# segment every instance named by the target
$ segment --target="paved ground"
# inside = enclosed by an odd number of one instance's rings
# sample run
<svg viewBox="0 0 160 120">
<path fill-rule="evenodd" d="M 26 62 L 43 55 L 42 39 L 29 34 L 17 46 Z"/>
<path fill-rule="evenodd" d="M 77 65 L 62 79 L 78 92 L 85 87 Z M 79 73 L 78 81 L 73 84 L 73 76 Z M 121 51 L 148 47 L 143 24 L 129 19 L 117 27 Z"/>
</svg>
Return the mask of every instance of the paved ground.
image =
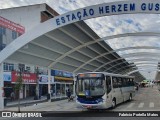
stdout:
<svg viewBox="0 0 160 120">
<path fill-rule="evenodd" d="M 138 92 L 136 91 L 137 92 L 136 95 L 131 102 L 129 102 L 123 103 L 117 106 L 116 109 L 112 110 L 115 111 L 142 111 L 140 110 L 145 111 L 160 111 L 160 90 L 159 92 L 156 86 L 153 87 L 155 88 L 150 87 L 146 88 L 140 88 Z"/>
<path fill-rule="evenodd" d="M 157 90 L 156 86 L 153 88 L 150 87 L 146 88 L 140 88 L 139 91 L 136 91 L 136 95 L 131 102 L 126 102 L 119 105 L 114 109 L 105 110 L 108 111 L 114 112 L 119 111 L 156 111 L 160 111 L 160 91 Z M 45 111 L 47 112 L 43 113 L 44 115 L 47 114 L 52 113 L 52 111 L 58 111 L 56 112 L 67 111 L 74 111 L 80 115 L 78 116 L 81 117 L 80 114 L 84 112 L 84 109 L 82 112 L 82 109 L 76 105 L 75 101 L 68 102 L 67 100 L 60 100 L 62 101 L 48 102 L 40 103 L 30 106 L 25 107 L 21 107 L 21 111 Z M 9 108 L 5 108 L 5 111 L 17 111 L 17 107 L 11 107 Z M 142 117 L 135 118 L 131 118 L 130 116 L 129 120 L 139 119 L 140 120 L 149 119 L 151 118 L 144 117 L 146 118 L 142 119 Z M 97 118 L 103 120 L 107 119 L 104 117 L 100 117 L 96 116 L 98 117 L 93 117 L 94 120 L 95 119 Z M 64 117 L 63 115 L 61 119 L 60 115 L 59 117 L 55 119 L 59 119 L 58 120 L 64 119 Z M 152 120 L 158 120 L 160 116 L 157 118 L 152 117 Z M 112 119 L 113 118 L 107 117 L 108 120 Z M 126 116 L 123 120 L 128 119 Z M 69 117 L 65 117 L 65 119 L 69 119 Z M 114 118 L 118 120 L 121 118 Z M 87 119 L 85 118 L 83 118 L 83 120 Z M 96 114 L 98 113 L 94 113 L 92 114 Z M 78 119 L 80 118 L 76 118 L 76 120 Z M 90 118 L 91 119 L 93 118 L 92 117 Z M 2 118 L 5 119 L 7 118 Z M 102 111 L 104 112 L 106 111 Z M 100 115 L 99 113 L 98 115 Z M 14 119 L 16 119 L 15 117 Z M 17 119 L 19 119 L 18 117 Z"/>
<path fill-rule="evenodd" d="M 42 96 L 41 99 L 37 100 L 34 100 L 34 97 L 30 97 L 25 99 L 21 99 L 20 102 L 21 106 L 26 106 L 31 105 L 35 103 L 38 103 L 47 101 L 47 97 L 46 96 Z M 7 102 L 7 103 L 6 107 L 10 107 L 17 106 L 18 102 L 18 100 L 16 100 L 12 101 L 8 99 Z"/>
<path fill-rule="evenodd" d="M 156 86 L 153 87 L 155 88 L 150 87 L 146 88 L 140 88 L 138 92 L 136 90 L 136 95 L 131 102 L 126 102 L 119 105 L 114 109 L 109 111 L 135 111 L 139 110 L 146 111 L 160 111 L 160 91 L 158 91 Z M 21 111 L 82 111 L 82 110 L 79 106 L 78 108 L 75 101 L 68 102 L 67 100 L 60 100 L 62 101 L 48 102 L 47 102 L 35 104 L 31 106 L 21 107 Z M 17 107 L 7 107 L 9 108 L 5 108 L 5 110 L 10 111 L 17 111 Z"/>
</svg>

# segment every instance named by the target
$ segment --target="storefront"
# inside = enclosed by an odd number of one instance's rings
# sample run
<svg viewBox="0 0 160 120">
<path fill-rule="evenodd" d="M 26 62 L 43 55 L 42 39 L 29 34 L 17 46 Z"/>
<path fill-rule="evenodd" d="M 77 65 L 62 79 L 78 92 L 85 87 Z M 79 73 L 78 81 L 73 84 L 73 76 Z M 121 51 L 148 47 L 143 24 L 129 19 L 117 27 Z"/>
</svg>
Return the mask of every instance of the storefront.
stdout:
<svg viewBox="0 0 160 120">
<path fill-rule="evenodd" d="M 16 99 L 18 99 L 18 93 L 20 96 L 21 99 L 28 97 L 32 97 L 36 95 L 36 89 L 37 79 L 37 75 L 34 73 L 22 72 L 22 81 L 23 79 L 22 83 L 22 85 L 23 83 L 22 88 L 19 92 L 19 93 L 17 92 L 14 88 L 15 88 L 16 82 L 18 78 L 19 74 L 20 76 L 19 72 L 13 71 L 11 73 L 11 83 L 13 84 L 13 90 L 14 90 Z"/>
<path fill-rule="evenodd" d="M 51 76 L 55 77 L 54 78 L 54 82 L 55 83 L 51 84 L 51 94 L 52 98 L 65 98 L 67 96 L 66 92 L 69 88 L 71 91 L 73 95 L 73 77 L 72 73 L 61 71 L 55 70 L 51 70 Z"/>
<path fill-rule="evenodd" d="M 39 75 L 39 84 L 38 82 L 39 88 L 39 95 L 40 97 L 45 96 L 48 94 L 48 85 L 50 84 L 51 86 L 51 97 L 54 98 L 66 98 L 67 95 L 66 92 L 69 88 L 70 89 L 72 94 L 73 94 L 73 77 L 72 73 L 62 71 L 52 70 L 51 69 L 51 74 L 50 83 L 49 82 L 48 75 Z M 10 97 L 10 94 L 13 90 L 14 91 L 16 99 L 18 99 L 18 94 L 19 94 L 21 99 L 29 97 L 34 97 L 36 94 L 37 79 L 37 75 L 34 73 L 22 72 L 22 76 L 23 82 L 22 88 L 19 93 L 14 89 L 16 84 L 17 79 L 19 75 L 19 73 L 15 71 L 11 71 L 13 72 L 5 72 L 4 75 L 4 87 L 5 95 L 6 97 Z"/>
<path fill-rule="evenodd" d="M 40 98 L 42 96 L 46 96 L 48 93 L 48 86 L 49 82 L 48 84 L 49 78 L 48 80 L 48 75 L 39 75 L 39 92 Z M 54 82 L 53 77 L 51 77 L 50 80 L 50 84 L 53 84 Z"/>
</svg>

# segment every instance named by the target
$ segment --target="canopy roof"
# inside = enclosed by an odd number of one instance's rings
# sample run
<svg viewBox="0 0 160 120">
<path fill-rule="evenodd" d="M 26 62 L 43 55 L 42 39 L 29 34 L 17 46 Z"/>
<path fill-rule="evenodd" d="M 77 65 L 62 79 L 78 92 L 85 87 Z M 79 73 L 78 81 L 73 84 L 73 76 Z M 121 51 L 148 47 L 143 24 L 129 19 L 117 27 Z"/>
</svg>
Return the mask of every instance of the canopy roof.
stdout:
<svg viewBox="0 0 160 120">
<path fill-rule="evenodd" d="M 50 68 L 64 70 L 76 73 L 90 71 L 97 71 L 117 73 L 124 74 L 139 74 L 139 71 L 147 70 L 148 71 L 159 71 L 159 45 L 158 43 L 159 37 L 158 26 L 156 29 L 155 25 L 159 25 L 157 20 L 153 26 L 155 30 L 151 29 L 151 31 L 147 29 L 142 29 L 146 27 L 146 24 L 142 24 L 147 21 L 151 21 L 150 16 L 153 19 L 157 18 L 159 11 L 151 10 L 143 11 L 145 10 L 136 9 L 133 11 L 128 12 L 126 11 L 113 13 L 113 9 L 111 14 L 109 13 L 111 19 L 107 19 L 107 17 L 101 17 L 109 14 L 97 14 L 93 15 L 92 7 L 96 11 L 98 7 L 104 6 L 111 5 L 111 3 L 103 3 L 105 4 L 94 5 L 96 6 L 90 6 L 63 14 L 45 22 L 40 24 L 36 27 L 15 40 L 3 50 L 0 54 L 0 62 L 3 62 L 5 60 L 14 60 L 19 62 L 32 64 Z M 68 22 L 63 22 L 63 18 L 68 15 L 72 15 L 84 11 L 91 10 L 91 15 L 86 17 L 86 16 L 81 19 L 68 20 Z M 135 2 L 135 5 L 140 7 L 140 6 L 144 1 L 147 5 L 151 2 L 148 0 L 143 0 L 138 2 L 132 1 L 125 1 L 112 3 L 116 5 L 122 3 L 134 6 L 132 2 Z M 137 20 L 132 20 L 142 15 L 138 15 L 135 13 L 148 13 L 149 17 L 146 21 L 141 22 L 137 22 Z M 121 27 L 122 29 L 118 28 L 124 22 L 128 23 Z M 110 30 L 110 33 L 106 34 L 106 33 L 105 28 Z M 135 15 L 119 15 L 122 14 L 130 13 Z M 98 25 L 97 20 L 101 21 Z M 153 3 L 160 2 L 157 0 Z M 116 14 L 122 17 L 117 16 L 113 16 Z M 97 26 L 101 26 L 98 28 L 93 26 Z M 115 26 L 115 28 L 109 27 L 111 26 Z M 80 21 L 78 20 L 86 20 L 84 21 Z M 105 27 L 107 22 L 107 28 Z M 99 30 L 103 28 L 103 31 Z M 156 14 L 154 15 L 149 15 L 151 14 Z M 134 26 L 136 28 L 131 28 Z M 144 40 L 148 40 L 147 42 Z"/>
<path fill-rule="evenodd" d="M 47 67 L 54 69 L 69 71 L 75 73 L 91 71 L 99 71 L 103 72 L 104 71 L 114 73 L 118 73 L 125 74 L 129 71 L 135 70 L 136 66 L 133 64 L 129 64 L 126 60 L 121 57 L 102 39 L 87 25 L 83 21 L 79 21 L 79 22 L 67 25 L 58 29 L 50 31 L 51 32 L 46 33 L 34 39 L 30 42 L 25 45 L 15 52 L 5 60 L 8 60 L 17 61 L 21 63 L 26 63 L 40 66 Z M 10 49 L 8 46 L 4 49 Z M 33 33 L 29 35 L 32 36 Z M 136 74 L 139 75 L 139 73 Z M 19 43 L 14 43 L 17 44 Z"/>
</svg>

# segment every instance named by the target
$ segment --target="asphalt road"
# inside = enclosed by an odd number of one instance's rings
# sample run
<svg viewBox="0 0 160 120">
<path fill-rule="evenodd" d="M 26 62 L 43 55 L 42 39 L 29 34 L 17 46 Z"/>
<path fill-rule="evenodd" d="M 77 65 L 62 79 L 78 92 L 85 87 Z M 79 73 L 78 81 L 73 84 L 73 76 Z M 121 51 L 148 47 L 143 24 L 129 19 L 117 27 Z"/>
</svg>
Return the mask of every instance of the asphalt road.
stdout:
<svg viewBox="0 0 160 120">
<path fill-rule="evenodd" d="M 136 95 L 135 96 L 131 102 L 126 102 L 121 104 L 116 107 L 116 109 L 111 110 L 114 111 L 160 111 L 160 90 L 159 92 L 156 86 L 153 87 L 155 88 L 150 87 L 144 88 L 140 88 L 139 91 L 136 91 Z"/>
</svg>

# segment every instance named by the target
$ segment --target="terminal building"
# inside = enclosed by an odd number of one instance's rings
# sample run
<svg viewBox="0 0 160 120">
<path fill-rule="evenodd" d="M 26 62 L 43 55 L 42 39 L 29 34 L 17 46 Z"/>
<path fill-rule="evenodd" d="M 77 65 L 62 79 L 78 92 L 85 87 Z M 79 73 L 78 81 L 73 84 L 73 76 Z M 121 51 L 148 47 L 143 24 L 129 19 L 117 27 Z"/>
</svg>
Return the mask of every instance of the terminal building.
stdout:
<svg viewBox="0 0 160 120">
<path fill-rule="evenodd" d="M 25 6 L 13 8 L 2 9 L 0 12 L 0 50 L 4 49 L 7 45 L 11 43 L 12 41 L 31 29 L 33 28 L 40 23 L 42 23 L 49 19 L 53 18 L 53 17 L 58 15 L 59 14 L 46 4 L 37 4 L 35 5 Z M 20 98 L 23 98 L 35 96 L 36 85 L 37 83 L 36 79 L 33 77 L 36 75 L 35 71 L 36 65 L 32 65 L 23 63 L 20 63 L 16 61 L 5 61 L 3 67 L 4 73 L 3 71 L 4 85 L 4 91 L 5 97 L 10 98 L 10 93 L 16 90 L 14 90 L 14 86 L 16 83 L 16 75 L 18 70 L 21 65 L 22 69 L 22 72 L 27 75 L 28 73 L 30 76 L 30 78 L 26 78 L 29 81 L 25 81 L 24 77 L 23 85 L 22 89 L 20 92 Z M 71 89 L 73 94 L 73 77 L 72 73 L 61 70 L 51 70 L 51 88 L 52 94 L 51 94 L 53 98 L 61 98 L 66 97 L 66 91 L 69 87 Z M 44 95 L 48 94 L 48 73 L 47 69 L 39 66 L 38 68 L 39 72 L 39 92 L 40 96 L 44 96 Z M 16 99 L 18 99 L 18 93 L 16 93 Z M 27 44 L 24 48 L 24 49 L 28 48 Z"/>
</svg>

